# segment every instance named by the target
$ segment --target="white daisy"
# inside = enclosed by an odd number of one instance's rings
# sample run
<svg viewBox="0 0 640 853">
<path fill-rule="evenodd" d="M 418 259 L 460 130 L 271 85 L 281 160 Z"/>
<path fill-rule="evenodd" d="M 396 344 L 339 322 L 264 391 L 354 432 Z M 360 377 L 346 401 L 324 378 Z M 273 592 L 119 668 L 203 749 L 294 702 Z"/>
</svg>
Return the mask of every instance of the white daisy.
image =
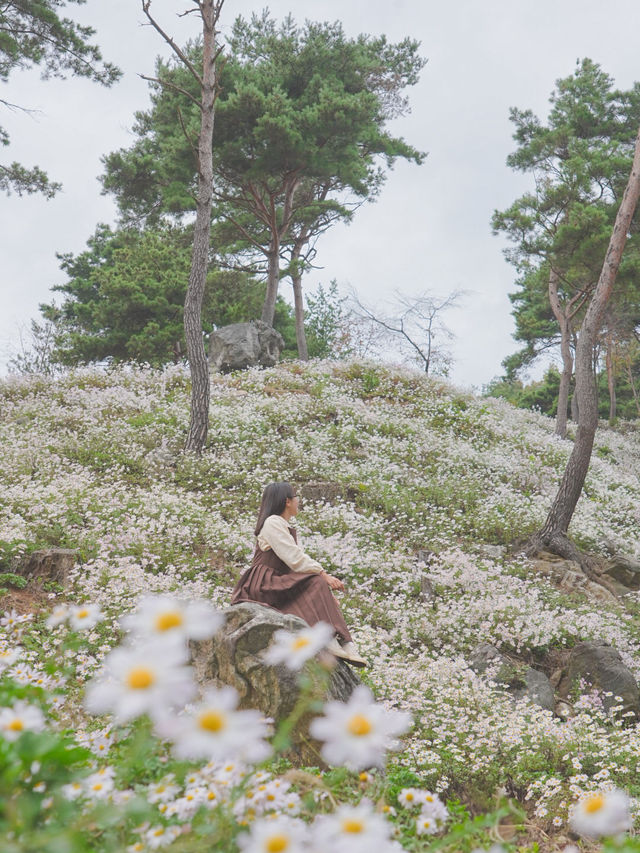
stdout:
<svg viewBox="0 0 640 853">
<path fill-rule="evenodd" d="M 59 605 L 55 607 L 47 618 L 45 623 L 48 628 L 52 629 L 65 622 L 70 615 L 70 611 L 67 605 Z"/>
<path fill-rule="evenodd" d="M 135 613 L 124 616 L 121 620 L 122 627 L 135 635 L 150 638 L 166 637 L 199 640 L 207 639 L 215 634 L 223 623 L 223 615 L 207 601 L 181 601 L 169 595 L 153 595 L 141 599 Z"/>
<path fill-rule="evenodd" d="M 37 707 L 29 704 L 22 700 L 18 700 L 10 707 L 0 708 L 0 735 L 8 741 L 15 741 L 24 731 L 42 731 L 45 727 L 45 719 L 41 710 Z"/>
<path fill-rule="evenodd" d="M 174 742 L 174 753 L 180 758 L 219 760 L 234 757 L 251 763 L 260 761 L 271 755 L 271 748 L 264 739 L 267 734 L 267 723 L 257 710 L 236 710 L 239 696 L 233 687 L 224 687 L 220 689 L 212 688 L 206 691 L 202 702 L 187 712 L 176 717 L 167 716 L 157 720 L 157 729 L 160 735 Z"/>
<path fill-rule="evenodd" d="M 396 736 L 405 732 L 411 726 L 411 716 L 405 712 L 389 710 L 374 701 L 371 691 L 361 684 L 353 692 L 347 703 L 332 701 L 325 704 L 323 716 L 312 720 L 309 730 L 312 736 L 323 742 L 322 755 L 329 764 L 344 765 L 354 770 L 384 765 L 386 751 L 397 748 Z"/>
<path fill-rule="evenodd" d="M 619 790 L 592 792 L 583 797 L 571 808 L 569 823 L 572 829 L 581 836 L 587 838 L 596 838 L 615 835 L 629 829 L 632 823 L 630 815 L 630 801 L 627 794 Z"/>
<path fill-rule="evenodd" d="M 94 627 L 100 621 L 104 618 L 100 608 L 98 604 L 85 604 L 71 607 L 69 613 L 69 621 L 70 627 L 74 630 L 88 630 Z"/>
<path fill-rule="evenodd" d="M 183 704 L 192 698 L 196 690 L 190 667 L 184 665 L 188 657 L 188 650 L 180 643 L 156 643 L 141 644 L 138 648 L 126 647 L 118 648 L 109 653 L 105 659 L 103 672 L 91 681 L 86 689 L 85 706 L 89 712 L 95 714 L 111 713 L 122 723 L 146 713 L 155 716 L 165 713 L 168 708 Z"/>
<path fill-rule="evenodd" d="M 241 833 L 237 839 L 238 846 L 243 853 L 304 853 L 307 849 L 306 843 L 308 832 L 306 825 L 300 821 L 284 816 L 260 819 L 253 822 L 249 833 Z"/>
<path fill-rule="evenodd" d="M 334 628 L 321 621 L 312 627 L 293 632 L 282 629 L 275 632 L 273 636 L 273 642 L 263 656 L 265 662 L 274 665 L 283 663 L 291 670 L 300 670 L 305 662 L 315 655 L 330 642 L 334 634 Z"/>
<path fill-rule="evenodd" d="M 391 840 L 392 826 L 381 814 L 377 814 L 368 800 L 364 799 L 356 806 L 343 804 L 332 815 L 325 815 L 316 819 L 312 827 L 312 849 L 330 850 L 334 853 L 369 853 L 373 850 L 379 853 L 397 849 L 397 845 Z"/>
<path fill-rule="evenodd" d="M 7 668 L 11 666 L 19 660 L 21 651 L 18 648 L 14 647 L 0 650 L 0 674 Z"/>
</svg>

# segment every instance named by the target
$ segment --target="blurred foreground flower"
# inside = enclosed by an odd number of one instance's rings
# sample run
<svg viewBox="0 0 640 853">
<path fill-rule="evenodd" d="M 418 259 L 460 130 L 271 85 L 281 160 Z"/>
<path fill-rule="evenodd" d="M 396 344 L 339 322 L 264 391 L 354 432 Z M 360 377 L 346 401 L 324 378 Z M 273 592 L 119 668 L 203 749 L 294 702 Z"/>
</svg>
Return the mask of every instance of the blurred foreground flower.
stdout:
<svg viewBox="0 0 640 853">
<path fill-rule="evenodd" d="M 103 672 L 94 678 L 86 688 L 85 705 L 90 714 L 112 713 L 119 721 L 126 722 L 147 712 L 154 718 L 170 707 L 182 706 L 193 697 L 196 690 L 190 668 L 185 665 L 188 658 L 188 650 L 180 643 L 156 643 L 147 643 L 135 648 L 125 647 L 117 648 L 108 654 L 105 659 Z"/>
<path fill-rule="evenodd" d="M 38 707 L 31 705 L 24 701 L 18 700 L 10 707 L 0 708 L 0 735 L 8 741 L 14 741 L 25 731 L 42 731 L 45 727 L 45 719 L 43 713 Z"/>
<path fill-rule="evenodd" d="M 353 692 L 347 703 L 332 701 L 325 703 L 324 716 L 313 719 L 309 729 L 312 736 L 323 742 L 322 755 L 329 764 L 344 765 L 354 770 L 384 765 L 386 752 L 397 747 L 396 736 L 403 734 L 411 726 L 411 715 L 405 712 L 389 710 L 374 701 L 371 691 L 361 684 Z"/>
<path fill-rule="evenodd" d="M 264 739 L 267 734 L 267 723 L 257 710 L 236 710 L 239 696 L 233 687 L 224 687 L 220 689 L 212 688 L 206 691 L 203 701 L 192 710 L 178 716 L 166 716 L 158 718 L 156 726 L 158 733 L 174 742 L 174 752 L 178 758 L 217 760 L 234 758 L 253 763 L 263 760 L 271 754 L 271 748 Z"/>
<path fill-rule="evenodd" d="M 584 797 L 572 807 L 569 822 L 572 829 L 582 837 L 592 839 L 619 834 L 630 828 L 632 822 L 630 815 L 630 801 L 627 794 L 619 790 L 593 792 Z"/>
<path fill-rule="evenodd" d="M 14 647 L 0 650 L 0 674 L 5 669 L 13 665 L 20 657 L 20 650 Z"/>
<path fill-rule="evenodd" d="M 185 602 L 168 595 L 154 595 L 141 598 L 135 613 L 124 616 L 121 620 L 122 627 L 131 633 L 147 638 L 160 637 L 202 640 L 213 636 L 221 627 L 223 620 L 222 614 L 209 603 L 201 600 Z"/>
<path fill-rule="evenodd" d="M 402 850 L 399 844 L 391 839 L 392 826 L 382 815 L 375 813 L 371 803 L 364 798 L 357 806 L 342 805 L 333 814 L 322 816 L 316 819 L 312 827 L 312 841 L 311 850 L 326 851 L 333 853 L 385 853 Z"/>
<path fill-rule="evenodd" d="M 244 853 L 305 853 L 308 849 L 307 843 L 308 831 L 307 826 L 300 821 L 284 816 L 272 818 L 266 818 L 254 821 L 249 832 L 240 834 L 237 840 L 239 848 Z"/>
<path fill-rule="evenodd" d="M 103 617 L 99 605 L 95 604 L 86 604 L 84 605 L 71 607 L 69 613 L 69 624 L 73 630 L 87 630 L 93 628 Z"/>
<path fill-rule="evenodd" d="M 274 641 L 263 656 L 264 661 L 273 665 L 283 663 L 291 670 L 300 670 L 305 662 L 315 655 L 330 642 L 334 634 L 334 629 L 326 623 L 318 622 L 312 627 L 293 632 L 282 629 L 275 632 L 273 637 Z"/>
</svg>

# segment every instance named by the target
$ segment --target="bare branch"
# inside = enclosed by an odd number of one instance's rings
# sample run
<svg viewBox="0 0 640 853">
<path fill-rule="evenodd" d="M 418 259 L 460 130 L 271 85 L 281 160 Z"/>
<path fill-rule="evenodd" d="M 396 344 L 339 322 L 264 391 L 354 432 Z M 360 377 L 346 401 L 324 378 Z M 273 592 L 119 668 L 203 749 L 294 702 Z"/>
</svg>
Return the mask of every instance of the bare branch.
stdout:
<svg viewBox="0 0 640 853">
<path fill-rule="evenodd" d="M 142 74 L 137 75 L 142 79 L 147 81 L 156 83 L 165 88 L 168 88 L 179 93 L 184 95 L 186 97 L 200 109 L 202 109 L 200 100 L 196 98 L 187 90 L 167 80 L 160 78 L 147 76 Z"/>
<path fill-rule="evenodd" d="M 150 12 L 150 8 L 152 0 L 141 0 L 143 12 L 153 27 L 161 36 L 188 69 L 196 80 L 201 88 L 204 85 L 202 77 L 193 64 L 182 50 L 176 43 L 160 26 Z"/>
</svg>

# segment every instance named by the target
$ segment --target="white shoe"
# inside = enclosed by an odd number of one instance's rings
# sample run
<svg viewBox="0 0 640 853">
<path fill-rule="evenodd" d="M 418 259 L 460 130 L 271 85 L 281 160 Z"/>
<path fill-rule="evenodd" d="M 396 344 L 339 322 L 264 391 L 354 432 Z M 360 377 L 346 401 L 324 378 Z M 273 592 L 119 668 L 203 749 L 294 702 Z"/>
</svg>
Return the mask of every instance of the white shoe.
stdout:
<svg viewBox="0 0 640 853">
<path fill-rule="evenodd" d="M 337 657 L 347 662 L 359 667 L 365 667 L 368 665 L 366 660 L 360 655 L 354 643 L 350 642 L 340 646 L 335 637 L 327 647 L 329 651 Z"/>
</svg>

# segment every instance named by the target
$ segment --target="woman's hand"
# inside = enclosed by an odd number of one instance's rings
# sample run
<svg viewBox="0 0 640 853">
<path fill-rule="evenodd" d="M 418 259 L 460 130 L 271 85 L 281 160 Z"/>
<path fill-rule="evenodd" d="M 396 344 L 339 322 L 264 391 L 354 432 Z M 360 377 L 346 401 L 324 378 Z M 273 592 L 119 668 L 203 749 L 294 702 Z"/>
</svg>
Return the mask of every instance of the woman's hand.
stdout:
<svg viewBox="0 0 640 853">
<path fill-rule="evenodd" d="M 323 571 L 322 575 L 325 579 L 329 585 L 330 589 L 338 591 L 344 591 L 345 588 L 343 582 L 339 579 Z"/>
</svg>

